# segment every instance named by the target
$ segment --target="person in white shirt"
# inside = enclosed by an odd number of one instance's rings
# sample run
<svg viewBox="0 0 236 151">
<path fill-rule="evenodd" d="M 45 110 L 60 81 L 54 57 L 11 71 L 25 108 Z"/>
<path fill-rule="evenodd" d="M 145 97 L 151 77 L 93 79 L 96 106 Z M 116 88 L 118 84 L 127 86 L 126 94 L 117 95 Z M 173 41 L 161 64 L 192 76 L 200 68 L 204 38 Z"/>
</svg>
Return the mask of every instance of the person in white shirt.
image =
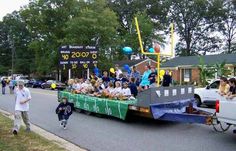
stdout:
<svg viewBox="0 0 236 151">
<path fill-rule="evenodd" d="M 119 79 L 120 75 L 121 73 L 122 75 L 122 72 L 120 68 L 119 70 L 119 65 L 116 65 L 115 68 L 116 79 Z"/>
<path fill-rule="evenodd" d="M 115 87 L 112 93 L 112 96 L 115 97 L 119 96 L 122 92 L 121 82 L 120 81 L 116 81 L 115 83 Z"/>
<path fill-rule="evenodd" d="M 31 99 L 31 95 L 29 89 L 24 87 L 24 82 L 22 81 L 18 81 L 18 86 L 15 91 L 15 108 L 14 123 L 13 134 L 16 135 L 18 134 L 21 124 L 21 119 L 22 117 L 24 124 L 25 122 L 26 127 L 26 131 L 30 131 L 30 127 L 29 116 L 28 111 L 29 113 L 29 102 Z"/>
<path fill-rule="evenodd" d="M 123 84 L 122 95 L 127 98 L 131 97 L 131 91 L 129 87 L 128 88 L 128 83 L 126 82 Z"/>
</svg>

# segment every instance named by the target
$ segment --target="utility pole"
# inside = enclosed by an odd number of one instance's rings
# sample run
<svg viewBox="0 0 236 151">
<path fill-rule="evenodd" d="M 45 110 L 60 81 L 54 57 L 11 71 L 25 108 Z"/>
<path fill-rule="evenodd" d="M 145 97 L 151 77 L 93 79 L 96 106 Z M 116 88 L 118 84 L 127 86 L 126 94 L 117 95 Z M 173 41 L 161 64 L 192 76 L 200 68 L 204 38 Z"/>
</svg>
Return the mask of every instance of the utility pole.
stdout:
<svg viewBox="0 0 236 151">
<path fill-rule="evenodd" d="M 15 47 L 14 38 L 11 27 L 10 30 L 8 37 L 8 40 L 10 45 L 11 51 L 11 75 L 13 79 L 14 67 L 14 61 Z"/>
</svg>

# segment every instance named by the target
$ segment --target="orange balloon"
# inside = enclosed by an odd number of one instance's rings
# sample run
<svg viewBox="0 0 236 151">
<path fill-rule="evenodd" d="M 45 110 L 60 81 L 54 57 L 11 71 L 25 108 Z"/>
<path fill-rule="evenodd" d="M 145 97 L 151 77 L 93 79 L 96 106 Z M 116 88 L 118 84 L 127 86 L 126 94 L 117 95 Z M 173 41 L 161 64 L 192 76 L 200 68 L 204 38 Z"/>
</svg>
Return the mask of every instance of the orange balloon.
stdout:
<svg viewBox="0 0 236 151">
<path fill-rule="evenodd" d="M 160 53 L 160 45 L 158 44 L 156 44 L 154 48 L 154 49 L 156 53 Z"/>
</svg>

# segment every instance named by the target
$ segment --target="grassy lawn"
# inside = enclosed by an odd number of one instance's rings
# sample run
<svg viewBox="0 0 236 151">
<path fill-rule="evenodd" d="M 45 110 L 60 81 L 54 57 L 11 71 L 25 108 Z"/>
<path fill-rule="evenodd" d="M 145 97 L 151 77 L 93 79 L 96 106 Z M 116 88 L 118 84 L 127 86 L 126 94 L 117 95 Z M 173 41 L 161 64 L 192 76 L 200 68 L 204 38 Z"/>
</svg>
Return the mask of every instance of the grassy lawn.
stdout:
<svg viewBox="0 0 236 151">
<path fill-rule="evenodd" d="M 22 128 L 17 136 L 14 136 L 11 132 L 12 127 L 13 123 L 10 119 L 0 114 L 0 151 L 63 151 L 65 150 L 61 148 L 55 144 L 51 142 L 32 132 L 29 133 L 24 131 L 24 128 Z"/>
</svg>

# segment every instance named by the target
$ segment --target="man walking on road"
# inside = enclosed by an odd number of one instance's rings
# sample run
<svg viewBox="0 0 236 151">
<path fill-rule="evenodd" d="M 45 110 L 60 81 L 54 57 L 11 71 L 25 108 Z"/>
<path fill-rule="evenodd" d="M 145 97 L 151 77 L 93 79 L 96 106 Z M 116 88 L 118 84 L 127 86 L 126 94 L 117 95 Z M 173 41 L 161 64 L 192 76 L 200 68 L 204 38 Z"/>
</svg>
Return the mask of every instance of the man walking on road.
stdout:
<svg viewBox="0 0 236 151">
<path fill-rule="evenodd" d="M 15 115 L 13 133 L 15 135 L 17 135 L 21 125 L 21 116 L 24 122 L 26 126 L 26 131 L 30 132 L 30 125 L 28 111 L 29 113 L 29 102 L 31 99 L 31 95 L 29 89 L 24 87 L 24 83 L 23 81 L 19 81 L 18 84 L 18 88 L 16 88 L 15 95 L 16 95 L 15 106 Z"/>
<path fill-rule="evenodd" d="M 4 78 L 1 82 L 2 86 L 2 94 L 5 95 L 6 84 L 6 80 Z"/>
</svg>

